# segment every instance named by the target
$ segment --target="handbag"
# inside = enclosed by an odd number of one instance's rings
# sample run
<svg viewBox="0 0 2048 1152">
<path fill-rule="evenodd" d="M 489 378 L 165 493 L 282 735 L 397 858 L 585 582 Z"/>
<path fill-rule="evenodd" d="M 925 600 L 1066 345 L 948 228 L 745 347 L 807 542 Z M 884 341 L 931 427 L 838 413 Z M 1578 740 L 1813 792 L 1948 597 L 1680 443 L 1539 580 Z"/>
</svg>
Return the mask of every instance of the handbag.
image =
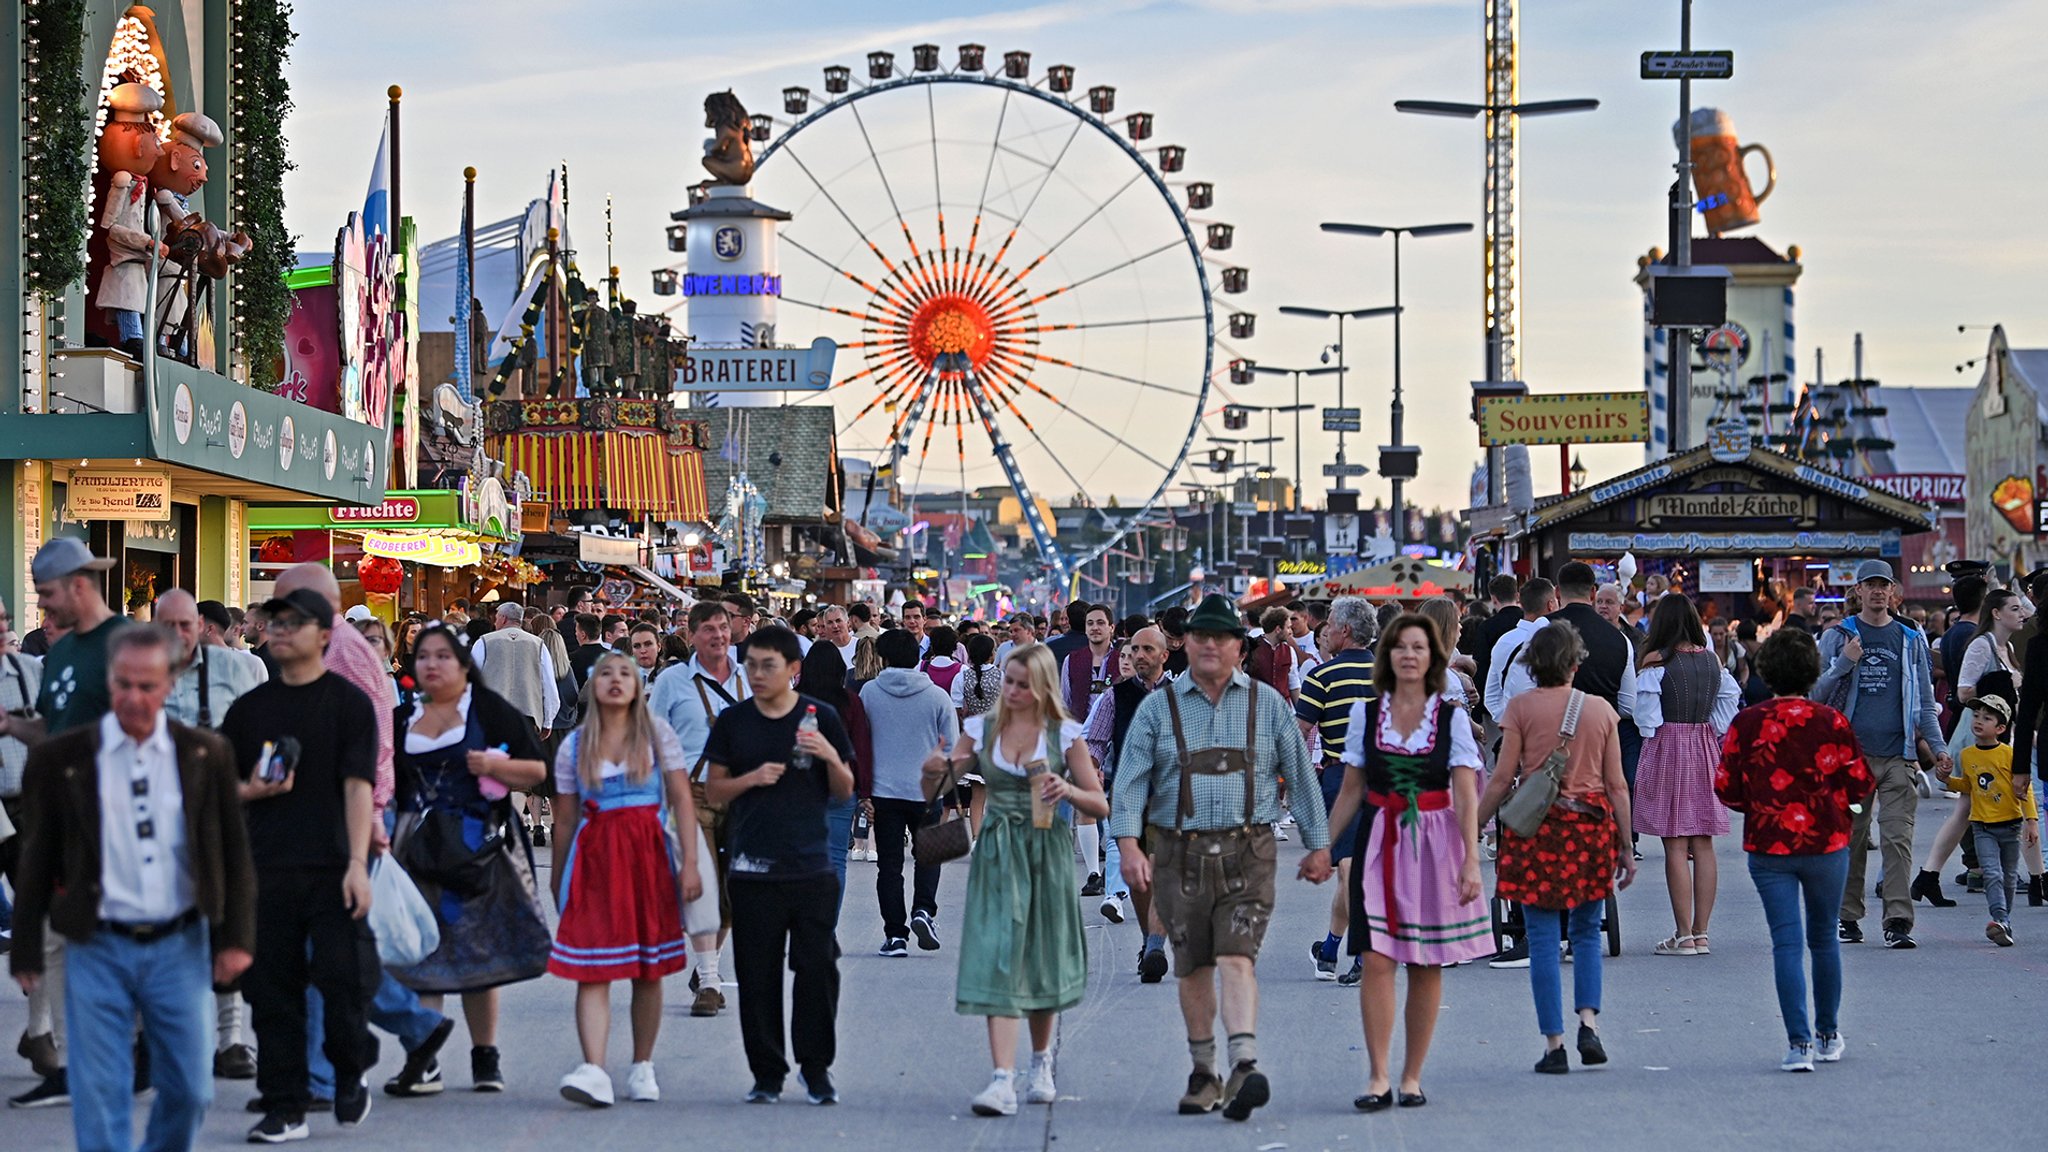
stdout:
<svg viewBox="0 0 2048 1152">
<path fill-rule="evenodd" d="M 401 967 L 416 964 L 434 952 L 440 945 L 440 929 L 431 907 L 398 862 L 387 854 L 376 857 L 371 870 L 372 904 L 368 918 L 377 943 L 379 960 L 386 967 Z"/>
<path fill-rule="evenodd" d="M 1560 729 L 1560 741 L 1536 771 L 1523 777 L 1498 811 L 1499 822 L 1520 837 L 1533 837 L 1541 827 L 1558 796 L 1567 765 L 1570 742 L 1574 736 L 1585 694 L 1575 688 L 1570 695 Z"/>
<path fill-rule="evenodd" d="M 479 845 L 471 849 L 465 836 L 465 821 L 471 818 L 465 810 L 439 807 L 440 793 L 415 766 L 412 771 L 427 802 L 426 810 L 413 814 L 394 845 L 394 856 L 411 876 L 464 898 L 480 894 L 488 884 L 491 859 L 502 852 L 506 844 L 508 822 L 501 811 L 502 802 L 493 802 L 485 819 L 486 829 Z"/>
<path fill-rule="evenodd" d="M 969 822 L 962 813 L 954 811 L 949 818 L 943 817 L 938 823 L 921 826 L 913 835 L 913 856 L 917 866 L 934 867 L 967 855 L 971 847 Z M 957 771 L 949 762 L 948 770 L 934 796 L 936 802 L 953 788 Z"/>
</svg>

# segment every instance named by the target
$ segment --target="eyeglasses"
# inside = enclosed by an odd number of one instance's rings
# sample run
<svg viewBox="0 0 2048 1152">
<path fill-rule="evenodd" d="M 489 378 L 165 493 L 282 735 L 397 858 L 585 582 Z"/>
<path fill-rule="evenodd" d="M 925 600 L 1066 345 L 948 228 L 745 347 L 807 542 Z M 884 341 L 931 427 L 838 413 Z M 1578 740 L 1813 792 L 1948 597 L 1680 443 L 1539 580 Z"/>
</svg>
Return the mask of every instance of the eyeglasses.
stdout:
<svg viewBox="0 0 2048 1152">
<path fill-rule="evenodd" d="M 272 634 L 288 634 L 299 630 L 311 622 L 309 618 L 301 616 L 274 617 L 264 624 L 265 630 Z"/>
</svg>

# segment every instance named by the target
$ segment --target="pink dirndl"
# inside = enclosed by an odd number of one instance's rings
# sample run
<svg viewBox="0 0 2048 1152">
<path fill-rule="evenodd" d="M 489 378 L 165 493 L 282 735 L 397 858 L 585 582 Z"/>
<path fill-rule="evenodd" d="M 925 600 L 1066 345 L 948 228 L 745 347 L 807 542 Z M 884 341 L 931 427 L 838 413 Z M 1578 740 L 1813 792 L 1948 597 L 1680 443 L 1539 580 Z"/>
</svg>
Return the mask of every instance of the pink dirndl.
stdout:
<svg viewBox="0 0 2048 1152">
<path fill-rule="evenodd" d="M 1644 740 L 1635 783 L 1633 803 L 1633 827 L 1637 833 L 1662 837 L 1715 836 L 1726 834 L 1730 828 L 1728 813 L 1713 791 L 1713 777 L 1722 752 L 1711 723 L 1666 723 Z"/>
<path fill-rule="evenodd" d="M 1489 910 L 1483 898 L 1466 903 L 1458 899 L 1458 881 L 1466 856 L 1464 840 L 1448 790 L 1418 792 L 1413 808 L 1400 793 L 1368 792 L 1368 800 L 1378 809 L 1363 860 L 1357 862 L 1372 950 L 1402 964 L 1444 966 L 1494 954 Z"/>
</svg>

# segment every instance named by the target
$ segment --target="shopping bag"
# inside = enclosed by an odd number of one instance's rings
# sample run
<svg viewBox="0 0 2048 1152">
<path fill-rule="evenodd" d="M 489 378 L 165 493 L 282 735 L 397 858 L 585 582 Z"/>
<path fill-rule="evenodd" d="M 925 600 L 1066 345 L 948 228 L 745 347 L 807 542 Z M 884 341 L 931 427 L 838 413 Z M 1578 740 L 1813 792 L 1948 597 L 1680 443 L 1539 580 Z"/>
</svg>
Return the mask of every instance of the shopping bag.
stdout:
<svg viewBox="0 0 2048 1152">
<path fill-rule="evenodd" d="M 406 872 L 387 852 L 377 857 L 371 871 L 372 900 L 369 921 L 377 942 L 380 961 L 384 966 L 409 966 L 417 963 L 433 953 L 440 944 L 440 929 L 432 909 Z"/>
</svg>

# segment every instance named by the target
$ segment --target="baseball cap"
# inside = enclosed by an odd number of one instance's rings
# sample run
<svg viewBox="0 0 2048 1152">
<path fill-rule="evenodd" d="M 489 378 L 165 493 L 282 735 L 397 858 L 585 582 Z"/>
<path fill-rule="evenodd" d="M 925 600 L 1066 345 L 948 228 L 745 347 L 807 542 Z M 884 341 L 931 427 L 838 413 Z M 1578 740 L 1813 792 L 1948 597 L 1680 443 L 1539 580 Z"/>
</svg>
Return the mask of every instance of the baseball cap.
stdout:
<svg viewBox="0 0 2048 1152">
<path fill-rule="evenodd" d="M 324 596 L 307 588 L 300 588 L 280 597 L 274 597 L 262 605 L 262 610 L 272 618 L 285 611 L 292 611 L 304 616 L 323 628 L 333 628 L 334 614 L 331 606 Z"/>
<path fill-rule="evenodd" d="M 1964 707 L 1989 712 L 2003 723 L 2010 724 L 2012 719 L 2011 705 L 2003 696 L 1993 693 L 1989 693 L 1975 697 L 1965 703 Z"/>
<path fill-rule="evenodd" d="M 1860 562 L 1856 568 L 1854 582 L 1859 584 L 1867 580 L 1881 579 L 1889 583 L 1897 583 L 1892 567 L 1888 562 L 1878 559 L 1871 559 Z"/>
<path fill-rule="evenodd" d="M 39 549 L 32 563 L 32 580 L 39 583 L 54 581 L 82 570 L 103 571 L 113 568 L 116 562 L 112 559 L 95 557 L 84 542 L 69 537 L 60 537 L 48 541 Z"/>
<path fill-rule="evenodd" d="M 367 605 L 358 604 L 348 608 L 344 614 L 344 619 L 351 622 L 360 621 L 366 621 L 375 619 L 374 614 Z"/>
</svg>

